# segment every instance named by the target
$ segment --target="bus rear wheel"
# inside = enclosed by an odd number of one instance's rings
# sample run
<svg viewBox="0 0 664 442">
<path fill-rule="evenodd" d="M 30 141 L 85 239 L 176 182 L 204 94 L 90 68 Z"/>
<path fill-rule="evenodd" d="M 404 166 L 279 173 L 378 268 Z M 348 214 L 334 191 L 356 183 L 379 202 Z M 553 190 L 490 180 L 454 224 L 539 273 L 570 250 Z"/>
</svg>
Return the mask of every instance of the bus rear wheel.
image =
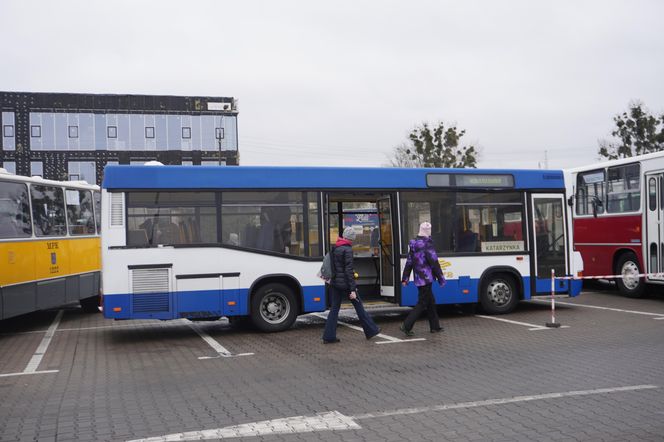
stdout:
<svg viewBox="0 0 664 442">
<path fill-rule="evenodd" d="M 644 278 L 625 276 L 622 278 L 616 278 L 616 283 L 620 292 L 625 296 L 632 298 L 639 298 L 644 295 L 645 287 L 645 283 Z M 630 252 L 622 254 L 616 264 L 615 274 L 627 275 L 632 274 L 640 274 L 641 270 L 636 255 Z"/>
<path fill-rule="evenodd" d="M 515 308 L 519 300 L 519 297 L 514 278 L 507 274 L 497 273 L 488 276 L 482 281 L 480 295 L 479 294 L 481 309 L 488 314 L 504 314 L 512 312 Z"/>
<path fill-rule="evenodd" d="M 251 318 L 254 325 L 260 330 L 266 332 L 276 332 L 285 330 L 291 327 L 295 320 L 297 315 L 297 307 L 294 294 L 287 286 L 277 283 L 269 283 L 259 288 L 256 293 L 252 298 Z"/>
</svg>

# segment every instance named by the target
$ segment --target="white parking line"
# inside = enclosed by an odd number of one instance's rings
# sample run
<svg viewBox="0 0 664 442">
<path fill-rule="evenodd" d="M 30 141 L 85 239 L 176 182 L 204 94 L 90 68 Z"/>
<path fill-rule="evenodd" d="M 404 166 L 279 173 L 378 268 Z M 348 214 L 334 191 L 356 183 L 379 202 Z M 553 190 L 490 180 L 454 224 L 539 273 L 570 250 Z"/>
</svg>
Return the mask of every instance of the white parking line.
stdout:
<svg viewBox="0 0 664 442">
<path fill-rule="evenodd" d="M 375 336 L 386 340 L 384 341 L 378 341 L 374 344 L 390 344 L 395 343 L 414 342 L 427 340 L 423 338 L 401 339 L 381 333 Z M 338 321 L 338 324 L 358 331 L 364 332 L 363 328 L 341 321 Z M 327 320 L 327 316 L 319 313 L 312 313 L 311 315 Z"/>
<path fill-rule="evenodd" d="M 30 375 L 37 374 L 56 373 L 60 371 L 58 370 L 46 370 L 42 371 L 22 372 L 14 373 L 0 374 L 0 377 L 10 377 L 15 376 Z"/>
<path fill-rule="evenodd" d="M 491 316 L 479 315 L 475 315 L 475 317 L 487 319 L 518 325 L 529 327 L 529 331 L 550 330 L 551 328 L 545 326 L 516 321 Z M 568 328 L 571 326 L 562 325 L 562 326 L 557 328 Z"/>
<path fill-rule="evenodd" d="M 210 347 L 217 352 L 218 356 L 204 356 L 197 358 L 201 360 L 210 359 L 215 359 L 221 357 L 227 358 L 231 357 L 242 356 L 254 355 L 254 353 L 244 353 L 234 354 L 224 347 L 207 333 L 194 323 L 189 323 L 190 328 L 196 332 Z"/>
<path fill-rule="evenodd" d="M 296 416 L 248 423 L 213 429 L 170 434 L 142 439 L 136 439 L 128 442 L 159 442 L 201 440 L 264 436 L 278 434 L 293 434 L 329 431 L 358 430 L 363 429 L 356 421 L 400 415 L 416 414 L 459 409 L 464 409 L 560 398 L 616 393 L 660 388 L 655 385 L 637 385 L 632 386 L 561 392 L 547 393 L 536 395 L 520 396 L 447 404 L 373 412 L 351 416 L 344 415 L 338 411 L 331 411 L 312 415 Z"/>
<path fill-rule="evenodd" d="M 618 312 L 650 316 L 656 316 L 652 319 L 660 320 L 664 319 L 664 313 L 655 313 L 639 311 L 614 308 L 583 304 L 556 301 L 556 305 L 557 304 L 582 307 L 598 309 Z M 531 301 L 540 302 L 548 302 L 543 300 L 538 300 L 536 299 Z"/>
<path fill-rule="evenodd" d="M 64 312 L 63 310 L 60 310 L 56 316 L 53 322 L 42 339 L 37 349 L 24 370 L 24 373 L 32 373 L 36 372 L 39 365 L 51 341 L 60 322 Z"/>
</svg>

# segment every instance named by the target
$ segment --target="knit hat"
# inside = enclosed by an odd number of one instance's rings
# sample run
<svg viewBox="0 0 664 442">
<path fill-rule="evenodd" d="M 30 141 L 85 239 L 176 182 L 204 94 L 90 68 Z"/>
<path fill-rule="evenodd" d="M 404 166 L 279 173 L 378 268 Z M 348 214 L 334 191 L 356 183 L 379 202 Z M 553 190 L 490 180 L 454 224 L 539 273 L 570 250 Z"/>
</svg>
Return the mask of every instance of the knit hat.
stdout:
<svg viewBox="0 0 664 442">
<path fill-rule="evenodd" d="M 356 238 L 356 234 L 355 230 L 352 227 L 348 226 L 344 229 L 342 236 L 345 239 L 352 241 Z"/>
<path fill-rule="evenodd" d="M 431 231 L 432 227 L 430 223 L 428 222 L 424 222 L 420 224 L 418 236 L 426 237 L 430 237 L 431 235 Z"/>
</svg>

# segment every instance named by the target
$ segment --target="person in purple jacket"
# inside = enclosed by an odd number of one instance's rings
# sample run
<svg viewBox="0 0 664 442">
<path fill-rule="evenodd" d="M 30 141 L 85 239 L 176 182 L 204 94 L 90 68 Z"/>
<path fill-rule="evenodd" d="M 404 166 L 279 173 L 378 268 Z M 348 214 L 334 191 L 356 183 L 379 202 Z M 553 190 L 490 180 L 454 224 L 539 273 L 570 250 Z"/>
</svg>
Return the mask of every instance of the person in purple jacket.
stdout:
<svg viewBox="0 0 664 442">
<path fill-rule="evenodd" d="M 420 225 L 418 236 L 409 241 L 409 251 L 402 278 L 403 287 L 407 285 L 412 269 L 414 276 L 414 282 L 418 289 L 418 302 L 399 329 L 408 336 L 414 335 L 412 328 L 414 323 L 425 309 L 427 313 L 431 333 L 439 332 L 444 329 L 440 324 L 432 289 L 433 280 L 437 280 L 441 287 L 446 283 L 431 237 L 431 224 L 423 221 Z"/>
</svg>

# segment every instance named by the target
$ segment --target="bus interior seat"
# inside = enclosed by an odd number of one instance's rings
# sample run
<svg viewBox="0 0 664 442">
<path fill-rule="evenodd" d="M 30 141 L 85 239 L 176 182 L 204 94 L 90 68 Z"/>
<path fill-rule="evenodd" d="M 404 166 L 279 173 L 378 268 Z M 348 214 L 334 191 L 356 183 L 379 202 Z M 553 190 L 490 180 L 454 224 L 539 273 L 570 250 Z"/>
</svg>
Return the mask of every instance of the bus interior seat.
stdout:
<svg viewBox="0 0 664 442">
<path fill-rule="evenodd" d="M 158 226 L 159 230 L 158 243 L 161 244 L 177 244 L 181 243 L 180 233 L 180 228 L 175 224 L 169 221 L 164 222 L 163 223 L 161 219 Z"/>
<path fill-rule="evenodd" d="M 147 233 L 143 228 L 138 230 L 128 230 L 128 244 L 136 246 L 144 246 L 149 244 Z"/>
<path fill-rule="evenodd" d="M 478 239 L 478 234 L 470 230 L 466 230 L 460 235 L 458 244 L 457 251 L 464 252 L 471 252 L 476 251 L 477 247 Z"/>
</svg>

